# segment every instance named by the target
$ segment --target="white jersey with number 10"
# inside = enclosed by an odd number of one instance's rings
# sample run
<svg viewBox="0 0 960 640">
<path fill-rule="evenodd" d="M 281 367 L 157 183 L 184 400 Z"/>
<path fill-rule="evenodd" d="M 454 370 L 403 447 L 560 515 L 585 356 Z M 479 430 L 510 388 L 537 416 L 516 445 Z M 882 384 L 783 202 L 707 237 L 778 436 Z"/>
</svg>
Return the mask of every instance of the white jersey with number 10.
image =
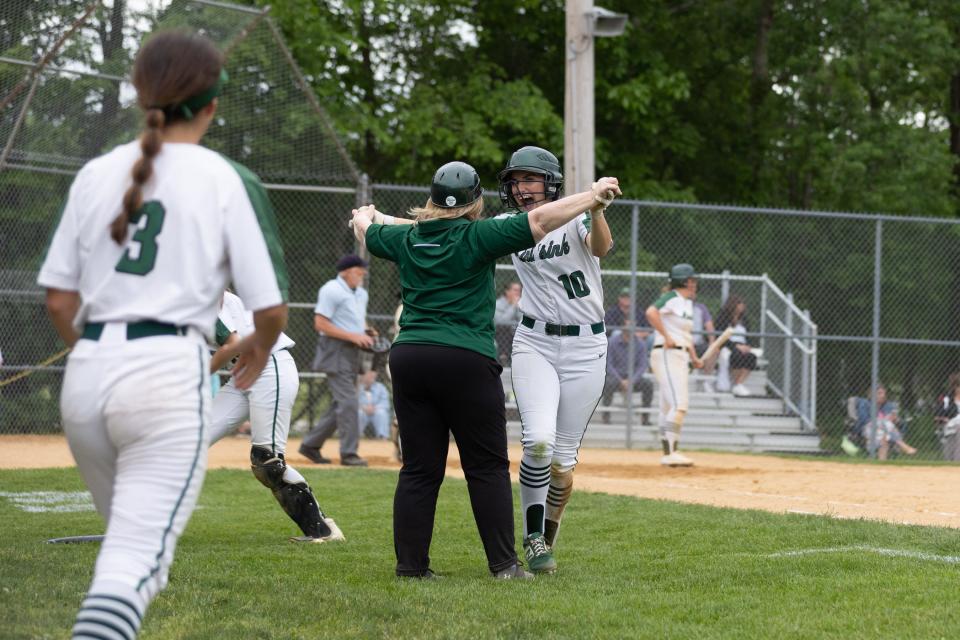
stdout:
<svg viewBox="0 0 960 640">
<path fill-rule="evenodd" d="M 560 325 L 589 325 L 602 321 L 604 316 L 602 287 L 599 258 L 593 255 L 585 242 L 590 223 L 589 215 L 583 214 L 547 235 L 534 247 L 512 255 L 512 260 L 523 288 L 519 306 L 523 314 L 534 319 Z"/>
</svg>

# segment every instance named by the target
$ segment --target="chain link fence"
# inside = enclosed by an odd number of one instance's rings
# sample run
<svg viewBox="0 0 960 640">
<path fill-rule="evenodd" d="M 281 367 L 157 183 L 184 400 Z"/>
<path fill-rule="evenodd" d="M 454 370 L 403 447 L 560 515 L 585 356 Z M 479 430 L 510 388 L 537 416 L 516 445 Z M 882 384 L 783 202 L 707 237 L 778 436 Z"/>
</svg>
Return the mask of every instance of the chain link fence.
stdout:
<svg viewBox="0 0 960 640">
<path fill-rule="evenodd" d="M 616 246 L 603 261 L 605 306 L 638 309 L 634 324 L 643 323 L 642 312 L 659 294 L 671 264 L 690 261 L 701 275 L 699 299 L 716 319 L 723 305 L 738 295 L 745 305 L 747 337 L 759 363 L 743 382 L 750 395 L 738 398 L 725 389 L 732 381 L 722 362 L 692 379 L 691 410 L 684 427 L 684 447 L 939 460 L 953 455 L 951 376 L 959 371 L 960 225 L 950 220 L 621 200 L 607 212 Z M 373 202 L 395 216 L 425 202 L 426 187 L 368 183 L 345 154 L 322 108 L 293 61 L 266 10 L 205 0 L 174 0 L 154 9 L 131 8 L 127 3 L 8 0 L 0 4 L 0 354 L 0 434 L 59 432 L 58 399 L 63 347 L 49 323 L 35 279 L 58 209 L 74 173 L 89 159 L 138 134 L 141 119 L 126 75 L 142 37 L 158 28 L 181 25 L 204 31 L 225 49 L 230 80 L 220 102 L 219 117 L 204 143 L 249 166 L 266 184 L 277 213 L 291 281 L 290 335 L 301 345 L 293 353 L 306 380 L 301 395 L 322 396 L 309 370 L 314 345 L 313 310 L 318 288 L 333 276 L 335 259 L 356 248 L 346 221 L 356 203 Z M 638 393 L 616 394 L 597 411 L 584 443 L 608 446 L 657 447 L 655 410 Z M 370 266 L 370 321 L 383 333 L 388 332 L 400 296 L 396 267 L 376 258 Z M 497 267 L 497 293 L 516 278 L 508 258 Z M 494 192 L 485 195 L 488 214 L 503 209 Z M 871 390 L 882 384 L 891 405 L 880 402 Z M 301 401 L 302 415 L 310 422 L 311 403 Z M 519 423 L 511 421 L 511 437 L 516 437 Z"/>
<path fill-rule="evenodd" d="M 626 294 L 625 307 L 637 309 L 635 324 L 643 323 L 643 311 L 662 292 L 671 264 L 692 262 L 701 276 L 698 298 L 715 318 L 732 295 L 744 301 L 748 340 L 759 364 L 744 381 L 750 396 L 740 398 L 720 389 L 732 386 L 728 369 L 717 365 L 707 375 L 696 371 L 691 386 L 691 410 L 684 429 L 685 447 L 938 460 L 950 457 L 953 429 L 949 421 L 951 375 L 960 370 L 960 343 L 955 318 L 960 317 L 955 291 L 960 281 L 960 253 L 956 241 L 960 223 L 954 220 L 620 200 L 606 214 L 616 245 L 602 261 L 605 303 L 609 310 Z M 584 442 L 610 446 L 658 447 L 655 422 L 656 400 L 646 408 L 639 393 L 617 394 L 608 408 L 601 404 Z M 371 267 L 371 314 L 385 317 L 393 313 L 399 290 L 395 266 L 375 259 Z M 396 215 L 423 204 L 428 195 L 426 188 L 373 184 L 370 196 L 382 211 Z M 497 269 L 498 295 L 516 276 L 506 258 Z M 494 192 L 486 193 L 486 208 L 491 214 L 503 209 Z M 871 390 L 882 386 L 889 404 L 878 402 Z M 642 415 L 654 415 L 653 425 L 642 425 Z"/>
<path fill-rule="evenodd" d="M 291 300 L 302 302 L 291 313 L 290 330 L 305 347 L 294 351 L 299 366 L 306 372 L 314 349 L 312 306 L 318 284 L 332 277 L 335 259 L 353 249 L 353 237 L 342 218 L 354 205 L 363 179 L 335 135 L 329 120 L 265 9 L 205 0 L 173 0 L 164 2 L 7 0 L 0 4 L 0 354 L 0 433 L 40 433 L 60 431 L 58 407 L 63 347 L 45 316 L 43 293 L 34 282 L 62 202 L 75 172 L 88 160 L 138 135 L 142 120 L 128 75 L 141 41 L 156 29 L 184 27 L 200 31 L 216 42 L 225 53 L 229 79 L 220 98 L 216 119 L 203 143 L 250 167 L 267 186 L 281 227 L 291 283 Z"/>
</svg>

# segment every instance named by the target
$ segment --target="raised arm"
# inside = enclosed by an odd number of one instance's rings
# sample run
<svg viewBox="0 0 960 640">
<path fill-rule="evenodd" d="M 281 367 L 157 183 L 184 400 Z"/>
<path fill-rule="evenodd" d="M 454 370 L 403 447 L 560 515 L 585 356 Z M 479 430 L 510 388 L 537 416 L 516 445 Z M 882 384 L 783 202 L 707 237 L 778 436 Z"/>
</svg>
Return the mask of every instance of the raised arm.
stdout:
<svg viewBox="0 0 960 640">
<path fill-rule="evenodd" d="M 367 229 L 371 224 L 381 224 L 385 225 L 404 224 L 414 224 L 416 220 L 408 218 L 400 218 L 384 214 L 376 209 L 375 205 L 365 205 L 357 209 L 352 210 L 353 219 L 349 222 L 353 229 L 355 237 L 362 246 L 366 245 L 365 237 Z"/>
<path fill-rule="evenodd" d="M 597 257 L 603 257 L 608 253 L 612 246 L 612 235 L 605 217 L 605 213 L 606 207 L 598 202 L 595 207 L 591 210 L 591 221 L 590 230 L 585 239 L 585 241 L 592 254 Z"/>
<path fill-rule="evenodd" d="M 561 227 L 581 213 L 599 204 L 605 207 L 611 203 L 615 197 L 622 194 L 616 177 L 604 177 L 594 183 L 589 190 L 548 203 L 536 208 L 527 215 L 533 239 L 538 242 L 550 232 Z"/>
</svg>

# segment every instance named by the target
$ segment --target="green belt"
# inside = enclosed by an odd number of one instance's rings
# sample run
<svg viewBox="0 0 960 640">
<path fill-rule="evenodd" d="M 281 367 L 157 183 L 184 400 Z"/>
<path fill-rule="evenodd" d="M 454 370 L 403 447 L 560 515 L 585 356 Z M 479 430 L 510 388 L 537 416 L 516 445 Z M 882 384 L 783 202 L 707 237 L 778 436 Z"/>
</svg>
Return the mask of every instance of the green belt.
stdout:
<svg viewBox="0 0 960 640">
<path fill-rule="evenodd" d="M 545 323 L 544 331 L 547 335 L 564 336 L 580 336 L 581 325 L 561 325 Z M 603 321 L 589 325 L 593 335 L 603 333 L 605 329 Z M 527 316 L 523 316 L 520 323 L 532 330 L 535 326 L 536 320 Z"/>
<path fill-rule="evenodd" d="M 149 337 L 171 335 L 177 335 L 182 336 L 186 334 L 187 328 L 165 323 L 149 320 L 126 324 L 126 340 L 132 340 Z M 94 322 L 85 324 L 81 338 L 96 341 L 101 337 L 105 324 L 101 322 Z"/>
</svg>

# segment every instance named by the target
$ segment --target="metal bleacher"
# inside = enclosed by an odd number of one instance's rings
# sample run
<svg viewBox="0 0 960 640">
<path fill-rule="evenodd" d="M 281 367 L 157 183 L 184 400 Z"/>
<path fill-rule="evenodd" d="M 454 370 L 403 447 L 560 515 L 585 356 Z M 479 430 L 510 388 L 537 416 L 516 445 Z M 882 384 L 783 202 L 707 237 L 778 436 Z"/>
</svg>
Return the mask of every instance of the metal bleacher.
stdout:
<svg viewBox="0 0 960 640">
<path fill-rule="evenodd" d="M 682 440 L 684 450 L 705 449 L 744 452 L 782 452 L 816 454 L 820 452 L 818 433 L 804 428 L 800 418 L 787 413 L 784 402 L 779 398 L 768 396 L 766 371 L 753 371 L 745 384 L 752 394 L 746 397 L 736 397 L 729 393 L 703 391 L 703 383 L 710 378 L 692 375 L 690 379 L 689 412 L 683 425 Z M 657 425 L 657 390 L 655 381 L 654 405 L 650 408 L 640 406 L 640 394 L 634 394 L 634 415 L 629 435 L 627 428 L 627 402 L 621 394 L 615 393 L 610 407 L 598 406 L 585 435 L 583 447 L 660 449 Z M 508 414 L 508 436 L 511 442 L 520 442 L 520 423 L 507 369 L 504 377 Z M 649 414 L 650 426 L 641 424 L 641 417 L 645 412 Z M 604 421 L 604 413 L 609 414 L 609 422 Z"/>
</svg>

